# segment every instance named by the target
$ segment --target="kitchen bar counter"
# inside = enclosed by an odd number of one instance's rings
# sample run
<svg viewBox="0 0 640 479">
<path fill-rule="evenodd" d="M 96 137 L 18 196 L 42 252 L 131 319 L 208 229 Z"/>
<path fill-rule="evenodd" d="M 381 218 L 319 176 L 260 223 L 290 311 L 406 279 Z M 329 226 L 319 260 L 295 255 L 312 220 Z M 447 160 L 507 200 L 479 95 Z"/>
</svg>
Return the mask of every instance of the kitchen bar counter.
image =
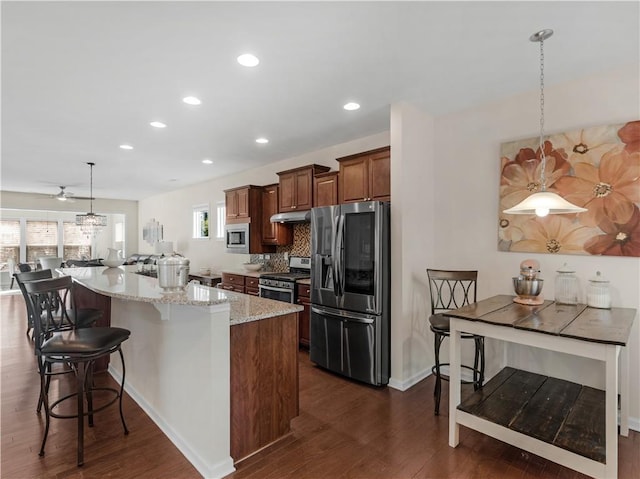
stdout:
<svg viewBox="0 0 640 479">
<path fill-rule="evenodd" d="M 181 293 L 163 293 L 156 278 L 135 274 L 136 266 L 124 266 L 117 268 L 64 268 L 57 272 L 72 276 L 77 284 L 76 295 L 78 307 L 101 307 L 111 325 L 131 330 L 131 337 L 122 347 L 126 363 L 125 389 L 204 477 L 222 477 L 234 471 L 234 463 L 289 434 L 290 420 L 298 414 L 297 339 L 297 314 L 303 307 L 192 283 Z M 109 366 L 109 372 L 118 382 L 124 373 L 120 361 L 114 360 Z M 133 427 L 130 435 L 137 434 Z"/>
<path fill-rule="evenodd" d="M 151 303 L 162 305 L 180 305 L 210 307 L 229 303 L 230 311 L 230 324 L 233 325 L 298 312 L 303 310 L 302 306 L 257 297 L 240 293 L 236 293 L 217 288 L 212 288 L 190 282 L 184 292 L 176 293 L 166 293 L 159 287 L 157 278 L 136 274 L 136 266 L 122 266 L 118 268 L 95 267 L 89 268 L 68 268 L 58 269 L 60 273 L 71 276 L 80 284 L 93 292 L 113 298 Z"/>
</svg>

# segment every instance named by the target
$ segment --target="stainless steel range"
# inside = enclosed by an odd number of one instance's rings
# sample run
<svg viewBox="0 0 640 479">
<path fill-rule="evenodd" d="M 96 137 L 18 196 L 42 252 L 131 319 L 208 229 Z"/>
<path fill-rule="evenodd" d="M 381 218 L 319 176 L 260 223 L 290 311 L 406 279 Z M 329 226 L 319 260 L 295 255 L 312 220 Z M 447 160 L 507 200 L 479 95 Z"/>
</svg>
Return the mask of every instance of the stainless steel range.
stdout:
<svg viewBox="0 0 640 479">
<path fill-rule="evenodd" d="M 289 272 L 285 273 L 269 273 L 261 275 L 259 279 L 259 285 L 260 297 L 292 303 L 296 303 L 296 282 L 301 279 L 306 279 L 310 278 L 310 269 L 311 267 L 310 258 L 291 256 L 289 263 Z"/>
</svg>

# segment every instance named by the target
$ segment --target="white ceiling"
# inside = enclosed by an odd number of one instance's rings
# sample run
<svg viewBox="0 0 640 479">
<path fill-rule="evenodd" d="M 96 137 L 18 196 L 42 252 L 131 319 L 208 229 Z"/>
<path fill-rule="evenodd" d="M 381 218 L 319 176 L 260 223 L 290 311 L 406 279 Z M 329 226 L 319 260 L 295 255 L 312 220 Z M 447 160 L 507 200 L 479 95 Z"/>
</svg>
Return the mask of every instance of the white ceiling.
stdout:
<svg viewBox="0 0 640 479">
<path fill-rule="evenodd" d="M 138 199 L 315 150 L 389 129 L 389 104 L 406 100 L 437 116 L 538 88 L 539 46 L 528 41 L 529 35 L 542 28 L 553 28 L 556 34 L 545 43 L 546 84 L 558 83 L 639 62 L 640 40 L 639 2 L 150 2 L 2 2 L 2 190 L 54 194 L 62 184 L 79 196 L 89 195 L 89 161 L 94 162 L 94 196 L 102 198 Z M 253 70 L 239 66 L 235 58 L 250 51 L 262 60 Z M 200 107 L 189 107 L 180 100 L 190 94 L 203 100 Z M 348 101 L 358 101 L 363 108 L 351 113 L 341 108 Z M 167 129 L 157 130 L 147 124 L 155 119 L 167 122 Z M 268 146 L 254 143 L 258 135 L 270 138 Z M 118 149 L 125 142 L 136 147 L 131 152 Z M 200 163 L 204 157 L 215 161 L 210 167 Z M 536 125 L 538 112 L 526 112 Z"/>
</svg>

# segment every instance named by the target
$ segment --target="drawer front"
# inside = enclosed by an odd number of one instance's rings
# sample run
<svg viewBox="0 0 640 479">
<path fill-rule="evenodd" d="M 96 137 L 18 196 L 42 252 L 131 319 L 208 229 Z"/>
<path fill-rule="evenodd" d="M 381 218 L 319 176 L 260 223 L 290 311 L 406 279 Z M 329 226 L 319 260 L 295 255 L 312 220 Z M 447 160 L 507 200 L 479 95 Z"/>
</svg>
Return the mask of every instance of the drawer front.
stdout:
<svg viewBox="0 0 640 479">
<path fill-rule="evenodd" d="M 245 289 L 245 294 L 256 296 L 259 296 L 259 289 L 257 288 L 251 288 L 247 286 Z"/>
<path fill-rule="evenodd" d="M 226 285 L 234 285 L 244 287 L 245 281 L 245 277 L 242 275 L 235 274 L 229 273 L 222 273 L 222 282 Z"/>
<path fill-rule="evenodd" d="M 304 297 L 309 298 L 310 296 L 310 285 L 304 284 L 298 284 L 297 287 L 297 295 L 300 297 Z"/>
<path fill-rule="evenodd" d="M 245 285 L 247 288 L 258 289 L 259 287 L 259 279 L 254 277 L 245 277 Z"/>
</svg>

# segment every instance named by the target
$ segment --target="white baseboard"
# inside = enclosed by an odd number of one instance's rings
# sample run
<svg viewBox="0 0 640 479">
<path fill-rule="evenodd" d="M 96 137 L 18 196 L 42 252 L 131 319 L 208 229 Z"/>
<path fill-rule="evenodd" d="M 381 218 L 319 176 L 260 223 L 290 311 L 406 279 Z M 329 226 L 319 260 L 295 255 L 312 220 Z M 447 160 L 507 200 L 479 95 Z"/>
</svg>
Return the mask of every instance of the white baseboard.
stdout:
<svg viewBox="0 0 640 479">
<path fill-rule="evenodd" d="M 232 458 L 230 457 L 218 463 L 210 464 L 200 457 L 200 455 L 193 451 L 182 437 L 171 428 L 167 423 L 139 393 L 137 390 L 125 382 L 125 390 L 162 431 L 198 471 L 205 479 L 220 479 L 235 471 Z M 118 371 L 109 365 L 108 371 L 111 375 L 119 384 L 122 378 Z"/>
<path fill-rule="evenodd" d="M 421 371 L 410 378 L 403 381 L 397 380 L 393 377 L 389 379 L 389 383 L 388 386 L 401 391 L 405 391 L 424 379 L 431 375 L 431 368 Z"/>
</svg>

